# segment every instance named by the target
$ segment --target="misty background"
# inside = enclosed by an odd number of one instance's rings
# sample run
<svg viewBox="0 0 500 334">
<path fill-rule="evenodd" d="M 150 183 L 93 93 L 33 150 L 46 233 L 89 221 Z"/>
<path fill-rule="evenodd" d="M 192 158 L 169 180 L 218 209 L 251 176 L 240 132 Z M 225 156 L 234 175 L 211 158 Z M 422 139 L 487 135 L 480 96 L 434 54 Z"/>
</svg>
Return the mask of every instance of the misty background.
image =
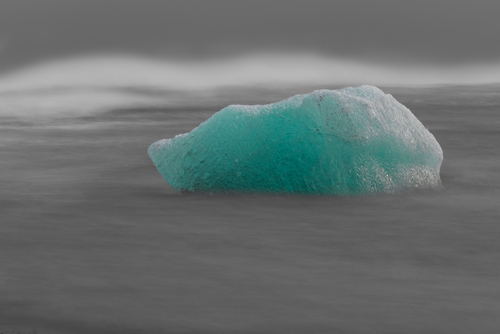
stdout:
<svg viewBox="0 0 500 334">
<path fill-rule="evenodd" d="M 500 78 L 500 44 L 498 40 L 500 3 L 496 1 L 465 1 L 461 0 L 423 1 L 317 1 L 234 1 L 220 0 L 206 1 L 112 0 L 94 1 L 50 0 L 3 0 L 0 5 L 0 70 L 3 75 L 2 86 L 13 85 L 20 70 L 25 82 L 46 80 L 46 84 L 81 84 L 82 77 L 92 76 L 95 81 L 107 80 L 114 84 L 175 85 L 177 80 L 182 85 L 205 86 L 239 84 L 309 83 L 314 80 L 329 83 L 417 84 L 499 82 Z"/>
</svg>

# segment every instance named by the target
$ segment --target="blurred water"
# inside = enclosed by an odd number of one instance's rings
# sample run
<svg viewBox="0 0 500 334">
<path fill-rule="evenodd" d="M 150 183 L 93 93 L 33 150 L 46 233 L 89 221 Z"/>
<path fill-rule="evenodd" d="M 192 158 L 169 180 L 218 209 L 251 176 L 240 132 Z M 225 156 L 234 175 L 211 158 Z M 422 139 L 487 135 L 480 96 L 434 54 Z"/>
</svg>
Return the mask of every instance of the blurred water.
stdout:
<svg viewBox="0 0 500 334">
<path fill-rule="evenodd" d="M 189 131 L 228 103 L 270 103 L 286 97 L 291 91 L 231 90 L 212 95 L 205 106 L 196 98 L 176 107 L 134 108 L 90 113 L 29 118 L 2 114 L 0 126 L 0 330 L 47 333 L 488 333 L 500 330 L 500 207 L 500 159 L 497 148 L 500 137 L 500 91 L 498 86 L 453 87 L 383 88 L 409 107 L 441 144 L 445 156 L 441 173 L 445 190 L 392 196 L 350 197 L 176 193 L 160 176 L 145 151 L 152 142 Z"/>
</svg>

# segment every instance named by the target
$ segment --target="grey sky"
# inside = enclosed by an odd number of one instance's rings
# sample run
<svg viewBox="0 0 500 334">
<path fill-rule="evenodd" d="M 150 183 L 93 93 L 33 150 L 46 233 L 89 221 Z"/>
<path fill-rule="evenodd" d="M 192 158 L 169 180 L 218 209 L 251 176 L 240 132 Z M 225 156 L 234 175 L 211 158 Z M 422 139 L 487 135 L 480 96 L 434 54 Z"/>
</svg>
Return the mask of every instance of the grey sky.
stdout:
<svg viewBox="0 0 500 334">
<path fill-rule="evenodd" d="M 316 52 L 324 55 L 379 62 L 407 64 L 450 64 L 496 62 L 500 61 L 500 43 L 498 35 L 500 28 L 500 1 L 464 0 L 376 1 L 317 1 L 269 0 L 265 1 L 205 0 L 200 1 L 108 0 L 1 0 L 0 5 L 0 70 L 10 70 L 42 60 L 82 54 L 113 52 L 139 54 L 173 58 L 212 58 L 258 51 Z"/>
</svg>

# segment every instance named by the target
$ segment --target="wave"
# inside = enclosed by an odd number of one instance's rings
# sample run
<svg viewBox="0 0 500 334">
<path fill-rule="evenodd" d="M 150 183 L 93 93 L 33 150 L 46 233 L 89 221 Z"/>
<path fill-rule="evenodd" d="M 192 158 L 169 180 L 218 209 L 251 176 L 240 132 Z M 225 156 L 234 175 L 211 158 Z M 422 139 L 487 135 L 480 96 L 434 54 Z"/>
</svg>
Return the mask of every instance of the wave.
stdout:
<svg viewBox="0 0 500 334">
<path fill-rule="evenodd" d="M 58 60 L 37 64 L 0 76 L 0 115 L 22 116 L 27 115 L 64 115 L 82 114 L 123 107 L 174 106 L 196 103 L 202 103 L 205 98 L 208 104 L 214 104 L 213 91 L 223 87 L 258 87 L 278 90 L 293 86 L 311 86 L 315 89 L 349 85 L 370 84 L 381 86 L 427 85 L 453 83 L 471 84 L 500 82 L 500 64 L 482 64 L 454 67 L 381 65 L 345 59 L 336 59 L 315 54 L 287 54 L 281 53 L 266 54 L 262 53 L 230 58 L 200 61 L 188 60 L 168 60 L 126 55 L 98 55 Z"/>
</svg>

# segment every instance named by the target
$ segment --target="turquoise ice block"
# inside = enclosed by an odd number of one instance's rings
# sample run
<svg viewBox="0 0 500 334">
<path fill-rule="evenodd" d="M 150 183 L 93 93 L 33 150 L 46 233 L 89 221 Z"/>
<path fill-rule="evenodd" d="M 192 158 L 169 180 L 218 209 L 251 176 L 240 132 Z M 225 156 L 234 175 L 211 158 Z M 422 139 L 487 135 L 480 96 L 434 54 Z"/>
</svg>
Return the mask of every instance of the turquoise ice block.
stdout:
<svg viewBox="0 0 500 334">
<path fill-rule="evenodd" d="M 210 192 L 226 191 L 350 195 L 382 193 L 393 193 L 408 189 L 440 187 L 441 183 L 439 173 L 443 157 L 442 149 L 434 137 L 410 111 L 393 97 L 372 86 L 364 86 L 337 90 L 318 90 L 309 94 L 297 95 L 276 103 L 264 105 L 231 105 L 221 110 L 190 132 L 155 142 L 148 148 L 148 153 L 164 179 L 176 190 Z"/>
</svg>

